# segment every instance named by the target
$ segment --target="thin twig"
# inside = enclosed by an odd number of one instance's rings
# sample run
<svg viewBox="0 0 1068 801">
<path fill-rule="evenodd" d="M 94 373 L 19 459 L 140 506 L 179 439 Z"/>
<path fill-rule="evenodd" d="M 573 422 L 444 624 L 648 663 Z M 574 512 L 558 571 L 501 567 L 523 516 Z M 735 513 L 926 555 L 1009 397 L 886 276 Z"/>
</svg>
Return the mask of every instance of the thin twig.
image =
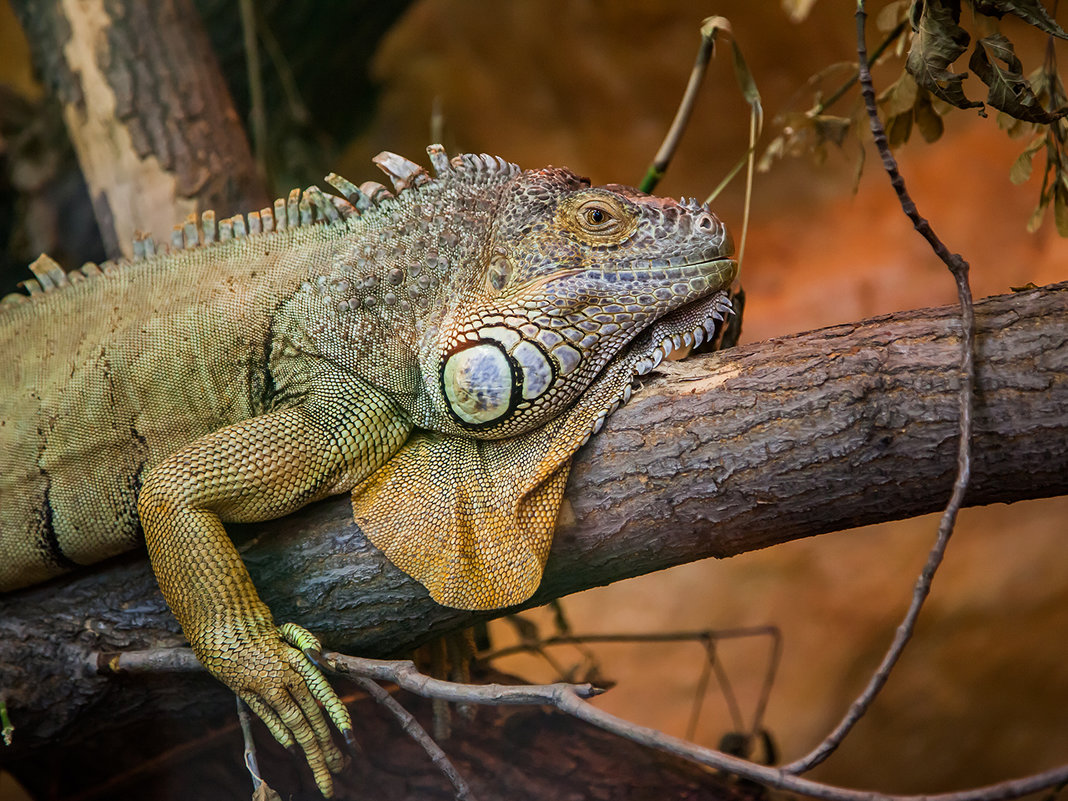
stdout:
<svg viewBox="0 0 1068 801">
<path fill-rule="evenodd" d="M 706 644 L 708 662 L 711 666 L 724 698 L 735 731 L 741 732 L 744 728 L 744 720 L 738 700 L 728 675 L 721 662 L 716 657 L 716 653 L 713 643 Z"/>
<path fill-rule="evenodd" d="M 767 626 L 767 628 L 772 640 L 772 650 L 769 658 L 768 669 L 765 674 L 763 686 L 759 695 L 754 715 L 750 736 L 754 737 L 764 731 L 764 717 L 781 661 L 782 653 L 782 635 L 778 626 Z"/>
<path fill-rule="evenodd" d="M 515 685 L 463 685 L 431 678 L 419 672 L 411 661 L 363 659 L 329 652 L 324 657 L 327 664 L 342 673 L 389 681 L 417 695 L 492 705 L 544 704 L 635 742 L 772 787 L 831 801 L 1009 801 L 1068 781 L 1068 765 L 1018 779 L 958 792 L 932 795 L 888 795 L 870 791 L 838 787 L 792 775 L 778 768 L 763 766 L 623 720 L 599 709 L 585 700 L 601 693 L 588 684 Z"/>
<path fill-rule="evenodd" d="M 200 672 L 205 669 L 188 647 L 160 647 L 133 651 L 111 652 L 91 652 L 86 656 L 85 665 L 89 672 L 95 674 L 158 673 L 162 672 L 175 673 Z"/>
<path fill-rule="evenodd" d="M 686 738 L 691 740 L 698 724 L 711 673 L 714 669 L 736 727 L 740 731 L 745 728 L 729 680 L 715 658 L 715 644 L 721 640 L 767 635 L 772 639 L 772 649 L 760 696 L 755 709 L 752 725 L 745 734 L 749 738 L 755 737 L 762 729 L 764 715 L 781 658 L 781 633 L 776 625 L 763 626 L 642 633 L 561 634 L 535 641 L 525 641 L 516 645 L 478 654 L 479 659 L 485 662 L 522 652 L 533 652 L 547 660 L 559 676 L 565 675 L 564 669 L 555 667 L 556 663 L 547 652 L 548 648 L 561 645 L 573 645 L 581 649 L 588 644 L 694 642 L 703 645 L 706 656 L 694 696 L 694 702 L 686 730 Z"/>
<path fill-rule="evenodd" d="M 447 702 L 441 699 L 435 698 L 432 701 L 432 714 L 434 738 L 441 740 L 447 739 L 451 734 L 451 713 Z M 440 676 L 446 675 L 447 663 L 445 637 L 440 637 L 428 643 L 427 648 L 429 652 L 431 669 L 433 674 Z"/>
<path fill-rule="evenodd" d="M 694 693 L 691 711 L 685 731 L 685 739 L 692 741 L 696 739 L 696 733 L 712 673 L 712 666 L 715 661 L 715 646 L 710 642 L 705 645 L 706 657 L 702 662 L 702 668 Z"/>
<path fill-rule="evenodd" d="M 714 50 L 714 37 L 705 34 L 702 30 L 699 49 L 684 94 L 670 128 L 646 173 L 639 187 L 643 192 L 651 192 L 664 174 L 679 144 L 693 110 L 705 74 Z"/>
<path fill-rule="evenodd" d="M 839 86 L 827 99 L 820 102 L 808 113 L 813 116 L 821 114 L 849 91 L 859 78 L 859 66 L 850 78 Z M 872 52 L 870 58 L 870 63 L 875 64 L 886 49 L 903 34 L 906 28 L 907 20 L 901 20 L 888 34 Z"/>
<path fill-rule="evenodd" d="M 251 777 L 254 791 L 258 790 L 263 781 L 258 765 L 254 740 L 252 735 L 250 718 L 247 707 L 240 697 L 235 694 L 235 698 L 239 723 L 242 734 L 244 746 L 243 754 L 245 765 Z"/>
<path fill-rule="evenodd" d="M 559 688 L 565 688 L 582 698 L 589 698 L 601 694 L 602 690 L 588 683 L 578 684 L 559 683 L 546 685 L 461 684 L 433 678 L 421 673 L 410 660 L 380 660 L 356 657 L 332 652 L 324 654 L 325 664 L 340 674 L 363 677 L 381 681 L 391 682 L 408 691 L 425 698 L 440 698 L 448 701 L 495 705 L 524 705 L 552 703 L 552 698 Z"/>
<path fill-rule="evenodd" d="M 532 653 L 542 659 L 556 676 L 562 678 L 571 676 L 575 670 L 568 670 L 561 662 L 557 661 L 544 646 L 548 641 L 540 636 L 536 625 L 520 614 L 506 616 L 503 620 L 512 626 L 520 642 L 510 650 L 506 649 L 481 653 L 475 656 L 482 661 L 487 662 L 509 653 Z M 594 669 L 598 670 L 599 666 L 591 651 L 576 643 L 576 645 L 586 662 L 593 665 Z M 556 606 L 556 621 L 558 629 L 565 632 L 570 631 L 563 617 L 561 608 Z M 558 636 L 570 636 L 566 633 Z"/>
<path fill-rule="evenodd" d="M 354 677 L 354 681 L 397 719 L 405 733 L 423 748 L 433 763 L 451 782 L 455 791 L 455 798 L 459 801 L 476 801 L 468 785 L 444 752 L 411 714 L 406 710 L 385 690 L 370 678 Z"/>
<path fill-rule="evenodd" d="M 291 67 L 284 51 L 268 24 L 261 24 L 256 27 L 256 31 L 270 60 L 275 73 L 278 77 L 291 118 L 300 125 L 307 125 L 311 123 L 312 116 L 303 100 Z"/>
<path fill-rule="evenodd" d="M 788 110 L 798 104 L 806 93 L 819 87 L 834 74 L 848 70 L 850 75 L 841 83 L 824 99 L 817 101 L 815 105 L 804 113 L 810 117 L 819 116 L 838 101 L 859 81 L 859 71 L 857 66 L 849 62 L 835 62 L 808 77 L 788 98 L 783 107 Z M 873 66 L 885 50 L 904 32 L 907 21 L 903 20 L 889 32 L 887 36 L 871 53 L 870 62 Z M 776 125 L 781 124 L 783 114 L 779 113 L 774 120 Z"/>
<path fill-rule="evenodd" d="M 353 677 L 389 682 L 423 697 L 497 706 L 538 704 L 550 706 L 612 733 L 688 760 L 772 787 L 831 801 L 1006 801 L 1068 783 L 1068 765 L 1013 780 L 957 792 L 931 795 L 888 795 L 825 784 L 790 774 L 782 769 L 760 765 L 622 720 L 585 701 L 604 692 L 590 684 L 510 685 L 482 685 L 460 684 L 432 678 L 420 673 L 412 661 L 366 659 L 331 652 L 323 655 L 323 663 L 339 673 Z M 142 671 L 160 670 L 162 659 L 139 661 Z"/>
<path fill-rule="evenodd" d="M 767 635 L 777 640 L 780 635 L 776 626 L 754 626 L 720 629 L 684 630 L 664 632 L 632 633 L 583 634 L 579 635 L 570 634 L 553 636 L 540 642 L 539 646 L 551 646 L 568 644 L 575 645 L 598 643 L 624 643 L 683 642 L 733 639 Z M 530 644 L 521 643 L 516 645 L 477 654 L 480 660 L 491 660 L 530 650 Z"/>
<path fill-rule="evenodd" d="M 910 639 L 935 574 L 942 560 L 969 483 L 971 468 L 970 444 L 972 432 L 972 412 L 974 388 L 974 311 L 968 276 L 968 263 L 958 254 L 952 253 L 936 235 L 927 220 L 920 215 L 906 188 L 878 114 L 865 45 L 866 13 L 863 0 L 858 0 L 856 16 L 859 76 L 875 144 L 905 214 L 951 272 L 956 282 L 961 312 L 961 347 L 959 407 L 960 420 L 956 479 L 950 499 L 942 514 L 936 540 L 930 551 L 922 572 L 915 585 L 910 606 L 884 658 L 862 693 L 851 705 L 847 713 L 837 726 L 812 752 L 782 768 L 786 773 L 801 774 L 821 763 L 832 753 L 865 713 L 884 685 Z"/>
<path fill-rule="evenodd" d="M 892 795 L 835 786 L 789 774 L 781 769 L 763 766 L 711 749 L 704 748 L 658 731 L 622 720 L 584 701 L 565 686 L 557 691 L 554 707 L 600 728 L 644 745 L 775 788 L 829 801 L 1007 801 L 1068 782 L 1068 765 L 1063 765 L 1048 771 L 1013 780 L 957 792 L 922 795 Z"/>
</svg>

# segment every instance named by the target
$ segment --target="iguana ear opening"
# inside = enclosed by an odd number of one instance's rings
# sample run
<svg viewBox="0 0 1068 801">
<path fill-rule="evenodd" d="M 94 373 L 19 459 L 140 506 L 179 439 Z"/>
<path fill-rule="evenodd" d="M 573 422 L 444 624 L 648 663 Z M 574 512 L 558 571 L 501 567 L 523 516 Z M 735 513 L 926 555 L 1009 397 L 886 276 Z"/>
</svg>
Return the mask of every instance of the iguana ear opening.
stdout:
<svg viewBox="0 0 1068 801">
<path fill-rule="evenodd" d="M 571 450 L 546 445 L 544 432 L 502 440 L 480 440 L 431 432 L 417 432 L 381 469 L 352 490 L 354 518 L 371 542 L 398 567 L 427 587 L 434 601 L 447 606 L 470 610 L 493 609 L 517 604 L 529 598 L 540 584 L 569 470 Z"/>
</svg>

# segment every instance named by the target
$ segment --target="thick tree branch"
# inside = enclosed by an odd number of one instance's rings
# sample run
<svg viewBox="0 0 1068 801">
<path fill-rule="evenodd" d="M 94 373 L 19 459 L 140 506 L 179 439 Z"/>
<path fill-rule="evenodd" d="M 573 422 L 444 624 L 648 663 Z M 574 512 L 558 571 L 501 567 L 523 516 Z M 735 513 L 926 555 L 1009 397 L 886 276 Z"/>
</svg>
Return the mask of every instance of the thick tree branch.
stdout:
<svg viewBox="0 0 1068 801">
<path fill-rule="evenodd" d="M 530 605 L 592 586 L 710 556 L 726 556 L 828 531 L 924 513 L 940 508 L 952 485 L 956 452 L 959 322 L 955 306 L 907 312 L 751 345 L 665 367 L 578 455 L 544 583 Z M 162 604 L 147 564 L 133 556 L 93 572 L 0 598 L 0 685 L 8 694 L 18 748 L 69 735 L 75 721 L 79 738 L 160 712 L 194 713 L 215 703 L 229 710 L 233 701 L 209 680 L 186 677 L 157 681 L 98 677 L 86 669 L 86 654 L 179 643 L 182 637 Z M 969 505 L 1068 493 L 1068 283 L 1053 287 L 989 299 L 977 304 L 977 384 L 973 472 Z M 366 542 L 351 520 L 346 498 L 311 506 L 297 516 L 246 530 L 243 552 L 258 585 L 279 621 L 295 620 L 320 634 L 330 648 L 371 656 L 394 654 L 443 631 L 472 622 L 476 614 L 441 608 Z"/>
<path fill-rule="evenodd" d="M 187 214 L 214 209 L 222 216 L 261 207 L 269 201 L 209 41 L 191 0 L 142 3 L 125 0 L 92 0 L 80 3 L 14 1 L 13 5 L 31 45 L 37 70 L 61 103 L 66 124 L 88 186 L 99 228 L 109 257 L 132 256 L 132 241 L 137 230 L 152 233 L 160 243 L 170 241 L 171 227 Z"/>
</svg>

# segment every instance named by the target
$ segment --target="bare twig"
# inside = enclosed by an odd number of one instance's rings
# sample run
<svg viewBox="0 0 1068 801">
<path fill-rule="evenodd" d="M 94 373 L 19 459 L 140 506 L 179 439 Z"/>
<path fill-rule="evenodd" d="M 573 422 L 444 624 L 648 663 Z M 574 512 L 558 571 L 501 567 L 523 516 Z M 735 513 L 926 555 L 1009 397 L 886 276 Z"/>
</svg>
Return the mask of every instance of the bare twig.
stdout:
<svg viewBox="0 0 1068 801">
<path fill-rule="evenodd" d="M 481 652 L 475 656 L 482 661 L 488 662 L 502 656 L 522 652 L 534 654 L 543 660 L 559 680 L 571 681 L 576 673 L 576 666 L 567 667 L 553 656 L 548 647 L 559 642 L 557 638 L 571 636 L 570 626 L 565 617 L 562 604 L 557 598 L 552 604 L 557 634 L 547 638 L 541 636 L 536 625 L 520 614 L 509 615 L 502 619 L 512 626 L 520 640 L 518 644 L 507 648 Z M 586 676 L 599 673 L 600 665 L 593 651 L 580 642 L 567 640 L 567 644 L 572 644 L 582 657 L 580 675 Z"/>
<path fill-rule="evenodd" d="M 831 801 L 1006 801 L 1068 783 L 1068 764 L 1018 779 L 957 792 L 931 795 L 891 795 L 824 784 L 791 774 L 782 769 L 760 765 L 622 720 L 586 702 L 603 691 L 589 684 L 511 685 L 490 684 L 484 685 L 461 684 L 432 678 L 420 673 L 412 661 L 366 659 L 331 652 L 323 655 L 323 663 L 337 672 L 358 679 L 389 682 L 423 697 L 495 706 L 540 704 L 552 707 L 605 730 L 633 741 L 691 761 L 772 787 Z M 161 671 L 168 659 L 151 658 L 119 661 L 137 666 L 141 672 Z M 183 661 L 171 659 L 171 663 L 184 670 Z M 370 693 L 377 696 L 370 686 L 359 682 Z M 93 658 L 94 664 L 107 661 Z"/>
<path fill-rule="evenodd" d="M 705 645 L 706 655 L 706 664 L 710 666 L 722 691 L 734 729 L 740 733 L 744 728 L 744 718 L 729 676 L 717 656 L 714 643 L 710 642 Z M 697 721 L 695 717 L 694 723 L 695 729 Z M 688 734 L 687 739 L 692 739 Z"/>
<path fill-rule="evenodd" d="M 843 97 L 859 80 L 859 71 L 857 66 L 849 62 L 835 62 L 811 75 L 791 94 L 783 105 L 784 109 L 790 109 L 799 104 L 807 93 L 818 89 L 825 80 L 829 80 L 833 75 L 848 71 L 848 77 L 824 99 L 817 100 L 811 108 L 804 112 L 807 116 L 813 117 L 821 115 Z M 871 53 L 869 63 L 875 65 L 885 51 L 906 29 L 907 21 L 903 21 L 895 26 Z M 775 125 L 781 124 L 782 113 L 775 118 Z"/>
<path fill-rule="evenodd" d="M 285 52 L 270 27 L 261 20 L 255 30 L 279 80 L 290 116 L 297 123 L 301 125 L 309 125 L 312 121 L 312 116 L 303 100 L 291 67 Z"/>
<path fill-rule="evenodd" d="M 325 664 L 340 674 L 365 677 L 379 681 L 391 682 L 408 691 L 426 698 L 440 698 L 448 701 L 495 705 L 510 705 L 553 704 L 552 698 L 562 688 L 566 688 L 580 698 L 591 698 L 604 692 L 590 684 L 511 685 L 489 684 L 481 685 L 461 684 L 433 678 L 421 673 L 410 660 L 381 660 L 355 657 L 331 652 L 324 655 Z"/>
<path fill-rule="evenodd" d="M 627 739 L 764 785 L 830 801 L 1006 801 L 1068 782 L 1068 765 L 1018 779 L 958 792 L 923 796 L 889 795 L 834 786 L 792 775 L 781 769 L 763 766 L 620 719 L 590 704 L 586 700 L 602 692 L 588 684 L 520 685 L 516 686 L 459 684 L 431 678 L 419 672 L 411 661 L 363 659 L 334 653 L 324 654 L 325 663 L 342 673 L 391 682 L 418 695 L 481 704 L 502 705 L 545 704 Z"/>
<path fill-rule="evenodd" d="M 764 785 L 828 801 L 1007 801 L 1068 782 L 1068 765 L 1018 779 L 958 792 L 923 795 L 892 795 L 840 787 L 810 780 L 787 773 L 781 769 L 762 766 L 715 750 L 701 747 L 658 731 L 622 720 L 584 701 L 564 686 L 557 693 L 557 708 L 593 725 L 631 740 Z"/>
<path fill-rule="evenodd" d="M 704 645 L 706 657 L 702 664 L 702 669 L 694 693 L 690 716 L 688 720 L 685 732 L 685 739 L 694 741 L 711 676 L 713 666 L 716 662 L 716 652 L 714 643 L 710 642 Z M 734 714 L 738 705 L 728 702 L 736 729 L 741 729 L 740 714 Z"/>
<path fill-rule="evenodd" d="M 692 112 L 709 63 L 714 52 L 715 39 L 702 29 L 700 46 L 684 94 L 669 130 L 639 186 L 642 192 L 651 192 L 664 174 L 677 148 Z"/>
<path fill-rule="evenodd" d="M 238 719 L 243 738 L 244 748 L 243 754 L 245 765 L 251 777 L 254 794 L 264 784 L 258 764 L 254 740 L 252 735 L 250 718 L 247 707 L 240 697 L 235 694 Z"/>
<path fill-rule="evenodd" d="M 435 766 L 449 779 L 455 790 L 455 798 L 459 801 L 476 801 L 468 785 L 444 752 L 411 714 L 406 710 L 385 690 L 371 679 L 355 676 L 354 681 L 397 719 L 405 733 L 423 748 Z"/>
<path fill-rule="evenodd" d="M 974 311 L 968 276 L 968 263 L 958 254 L 952 253 L 936 235 L 927 220 L 921 216 L 906 188 L 878 114 L 865 45 L 866 13 L 863 0 L 858 0 L 856 13 L 859 77 L 875 143 L 904 212 L 951 272 L 956 282 L 961 313 L 961 339 L 959 409 L 960 420 L 956 478 L 951 496 L 941 518 L 937 537 L 922 572 L 915 585 L 910 606 L 878 668 L 839 724 L 813 751 L 782 769 L 791 774 L 804 773 L 822 762 L 832 753 L 865 713 L 884 685 L 910 639 L 935 573 L 941 563 L 969 482 L 971 471 L 972 412 L 974 388 Z"/>
<path fill-rule="evenodd" d="M 546 649 L 554 646 L 573 645 L 581 648 L 591 644 L 693 642 L 701 644 L 707 657 L 698 681 L 693 707 L 686 731 L 686 738 L 691 740 L 698 722 L 703 698 L 713 670 L 724 693 L 733 720 L 739 731 L 745 728 L 743 719 L 734 697 L 730 682 L 715 657 L 715 646 L 718 641 L 756 636 L 769 636 L 773 642 L 761 692 L 754 712 L 752 724 L 745 733 L 747 740 L 755 737 L 762 729 L 764 715 L 781 659 L 781 634 L 777 626 L 756 626 L 727 629 L 680 630 L 668 632 L 592 634 L 581 635 L 563 634 L 535 641 L 525 642 L 477 655 L 480 660 L 488 661 L 523 652 L 534 652 L 545 658 L 560 676 L 566 673 L 547 653 Z"/>
<path fill-rule="evenodd" d="M 844 82 L 824 100 L 820 102 L 808 113 L 813 116 L 821 114 L 845 95 L 860 78 L 859 66 L 850 78 Z M 907 26 L 907 21 L 903 20 L 896 25 L 872 52 L 869 60 L 871 64 L 875 64 L 886 49 L 903 34 Z"/>
<path fill-rule="evenodd" d="M 541 641 L 540 645 L 547 646 L 570 644 L 575 645 L 595 643 L 644 642 L 675 642 L 704 641 L 741 638 L 768 634 L 777 640 L 779 636 L 777 628 L 773 626 L 757 626 L 726 629 L 705 629 L 693 631 L 684 630 L 667 632 L 594 634 L 577 635 L 571 634 L 554 636 Z M 495 659 L 530 650 L 530 644 L 521 643 L 492 651 L 480 653 L 479 658 L 485 660 Z"/>
<path fill-rule="evenodd" d="M 433 724 L 434 738 L 445 740 L 451 735 L 451 716 L 447 701 L 435 697 L 432 701 Z M 446 655 L 446 646 L 444 636 L 430 642 L 426 647 L 430 654 L 431 669 L 434 674 L 440 676 L 445 675 L 447 662 Z"/>
<path fill-rule="evenodd" d="M 188 647 L 172 647 L 170 648 L 152 648 L 134 651 L 112 652 L 91 652 L 86 659 L 86 666 L 91 673 L 107 674 L 178 672 L 199 672 L 205 669 Z"/>
</svg>

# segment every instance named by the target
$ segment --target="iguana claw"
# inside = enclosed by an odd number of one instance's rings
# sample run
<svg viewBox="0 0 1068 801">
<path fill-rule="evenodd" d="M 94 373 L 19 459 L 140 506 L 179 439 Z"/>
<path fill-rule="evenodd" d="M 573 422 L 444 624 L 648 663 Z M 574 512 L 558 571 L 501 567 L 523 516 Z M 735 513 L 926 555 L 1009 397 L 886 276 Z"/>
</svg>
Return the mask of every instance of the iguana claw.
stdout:
<svg viewBox="0 0 1068 801">
<path fill-rule="evenodd" d="M 348 711 L 318 669 L 303 651 L 290 646 L 300 644 L 320 648 L 316 637 L 293 623 L 278 628 L 277 640 L 259 637 L 226 660 L 225 665 L 216 660 L 204 660 L 215 675 L 231 686 L 267 727 L 276 740 L 294 754 L 300 749 L 312 772 L 318 787 L 326 798 L 333 797 L 332 774 L 340 772 L 346 763 L 345 757 L 334 743 L 323 710 L 340 733 L 351 738 L 352 724 Z"/>
</svg>

